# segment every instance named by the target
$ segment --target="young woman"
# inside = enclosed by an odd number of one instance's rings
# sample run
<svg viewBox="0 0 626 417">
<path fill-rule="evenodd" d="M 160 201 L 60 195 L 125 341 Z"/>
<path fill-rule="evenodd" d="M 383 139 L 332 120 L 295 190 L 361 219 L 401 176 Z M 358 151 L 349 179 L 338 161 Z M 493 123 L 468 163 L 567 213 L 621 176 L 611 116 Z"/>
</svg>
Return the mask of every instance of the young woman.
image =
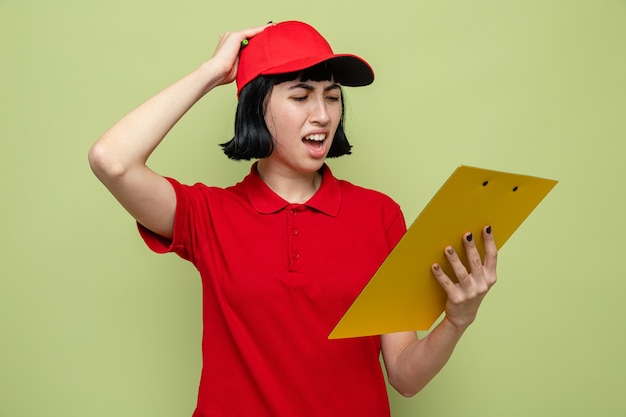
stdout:
<svg viewBox="0 0 626 417">
<path fill-rule="evenodd" d="M 465 267 L 451 248 L 444 248 L 457 277 L 453 282 L 436 263 L 431 270 L 448 294 L 445 317 L 425 338 L 418 339 L 414 331 L 342 340 L 328 340 L 329 333 L 407 229 L 399 206 L 386 195 L 334 178 L 325 158 L 349 154 L 351 147 L 343 130 L 343 86 L 360 86 L 372 83 L 374 72 L 364 60 L 354 55 L 334 54 L 327 42 L 315 29 L 305 23 L 292 21 L 262 26 L 222 35 L 213 57 L 185 77 L 133 110 L 98 139 L 88 155 L 94 173 L 137 221 L 142 236 L 150 248 L 158 253 L 173 252 L 197 266 L 203 283 L 203 366 L 195 416 L 389 416 L 389 408 L 384 378 L 379 359 L 381 351 L 389 381 L 402 395 L 411 396 L 421 390 L 446 363 L 459 339 L 475 318 L 481 301 L 496 279 L 496 248 L 490 227 L 484 228 L 485 257 L 482 261 L 471 235 L 462 236 L 470 266 Z M 236 81 L 239 99 L 233 140 L 221 145 L 228 158 L 254 160 L 249 174 L 239 183 L 226 189 L 197 184 L 190 186 L 159 175 L 146 166 L 147 159 L 167 133 L 196 102 L 215 87 Z"/>
</svg>

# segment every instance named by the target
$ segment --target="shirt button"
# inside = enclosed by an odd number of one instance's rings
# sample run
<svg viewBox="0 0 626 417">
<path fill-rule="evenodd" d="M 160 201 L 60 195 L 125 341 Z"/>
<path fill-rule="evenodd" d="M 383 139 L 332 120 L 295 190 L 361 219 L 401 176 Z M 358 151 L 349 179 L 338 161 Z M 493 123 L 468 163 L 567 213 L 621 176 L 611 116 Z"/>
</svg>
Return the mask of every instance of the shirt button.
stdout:
<svg viewBox="0 0 626 417">
<path fill-rule="evenodd" d="M 296 216 L 298 213 L 298 211 L 294 209 L 292 209 L 291 208 L 290 213 L 292 216 Z"/>
<path fill-rule="evenodd" d="M 294 260 L 298 260 L 300 256 L 300 254 L 296 251 L 295 250 L 292 254 L 292 256 Z"/>
<path fill-rule="evenodd" d="M 294 227 L 293 229 L 292 227 L 292 235 L 294 235 L 295 236 L 299 234 L 299 233 L 298 229 Z"/>
</svg>

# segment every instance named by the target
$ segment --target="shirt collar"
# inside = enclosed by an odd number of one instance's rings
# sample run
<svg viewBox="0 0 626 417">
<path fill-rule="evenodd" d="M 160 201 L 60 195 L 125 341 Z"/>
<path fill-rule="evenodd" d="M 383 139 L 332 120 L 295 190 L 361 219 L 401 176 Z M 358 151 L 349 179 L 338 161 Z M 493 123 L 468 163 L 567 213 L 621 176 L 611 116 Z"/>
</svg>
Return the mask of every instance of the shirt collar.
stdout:
<svg viewBox="0 0 626 417">
<path fill-rule="evenodd" d="M 292 204 L 283 199 L 268 187 L 263 181 L 257 171 L 257 163 L 253 163 L 250 172 L 244 179 L 242 183 L 249 200 L 253 207 L 259 212 L 265 214 L 275 213 Z M 341 194 L 338 180 L 333 175 L 329 167 L 325 163 L 321 169 L 322 175 L 322 181 L 320 187 L 314 195 L 304 205 L 333 217 L 338 214 L 341 201 Z"/>
</svg>

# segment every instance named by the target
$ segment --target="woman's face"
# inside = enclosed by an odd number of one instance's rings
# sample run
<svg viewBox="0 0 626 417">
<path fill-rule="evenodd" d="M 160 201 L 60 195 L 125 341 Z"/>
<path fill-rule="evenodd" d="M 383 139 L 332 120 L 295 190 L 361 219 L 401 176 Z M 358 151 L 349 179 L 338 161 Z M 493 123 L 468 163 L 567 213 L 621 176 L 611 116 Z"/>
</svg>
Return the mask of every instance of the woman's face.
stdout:
<svg viewBox="0 0 626 417">
<path fill-rule="evenodd" d="M 274 86 L 268 95 L 264 117 L 267 127 L 273 138 L 274 146 L 272 154 L 266 158 L 267 162 L 279 165 L 295 172 L 315 172 L 321 168 L 330 148 L 342 115 L 342 93 L 339 85 L 332 81 L 303 81 L 298 80 L 283 82 Z"/>
</svg>

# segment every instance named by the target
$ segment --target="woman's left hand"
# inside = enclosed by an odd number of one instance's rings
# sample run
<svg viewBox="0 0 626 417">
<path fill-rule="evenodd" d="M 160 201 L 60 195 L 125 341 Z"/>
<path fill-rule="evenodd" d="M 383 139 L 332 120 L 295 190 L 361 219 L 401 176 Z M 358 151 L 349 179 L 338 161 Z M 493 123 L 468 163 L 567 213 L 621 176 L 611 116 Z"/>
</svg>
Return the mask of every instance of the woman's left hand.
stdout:
<svg viewBox="0 0 626 417">
<path fill-rule="evenodd" d="M 486 226 L 482 231 L 485 253 L 484 260 L 482 260 L 476 246 L 475 240 L 470 232 L 462 236 L 468 261 L 469 269 L 462 263 L 454 249 L 450 246 L 445 249 L 446 256 L 456 276 L 457 282 L 448 277 L 439 264 L 433 264 L 432 269 L 433 274 L 447 293 L 446 312 L 446 318 L 449 322 L 462 331 L 466 329 L 475 319 L 481 302 L 491 287 L 496 283 L 497 249 L 490 226 Z"/>
</svg>

